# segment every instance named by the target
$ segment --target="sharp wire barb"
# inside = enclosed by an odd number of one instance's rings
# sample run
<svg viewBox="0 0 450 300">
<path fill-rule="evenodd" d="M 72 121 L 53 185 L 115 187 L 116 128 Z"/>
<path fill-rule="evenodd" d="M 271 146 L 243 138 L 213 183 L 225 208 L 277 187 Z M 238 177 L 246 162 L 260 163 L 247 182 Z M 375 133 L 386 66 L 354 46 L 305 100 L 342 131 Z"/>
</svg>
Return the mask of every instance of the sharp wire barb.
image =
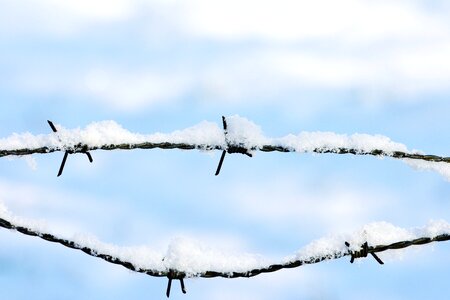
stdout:
<svg viewBox="0 0 450 300">
<path fill-rule="evenodd" d="M 223 151 L 221 155 L 221 158 L 220 158 L 218 166 L 216 171 L 215 176 L 219 175 L 223 162 L 227 152 L 228 151 L 224 150 Z"/>
<path fill-rule="evenodd" d="M 170 276 L 168 279 L 168 283 L 166 291 L 166 295 L 168 299 L 170 296 L 171 287 L 172 283 L 172 279 Z"/>
<path fill-rule="evenodd" d="M 77 153 L 75 152 L 71 152 L 66 150 L 64 155 L 63 160 L 60 166 L 57 177 L 59 177 L 62 175 L 67 158 L 70 153 Z M 93 159 L 92 156 L 89 151 L 83 150 L 82 150 L 78 152 L 85 153 L 90 163 L 93 163 Z M 53 122 L 49 120 L 47 120 L 48 123 L 54 133 L 57 133 L 57 130 Z M 81 147 L 82 149 L 86 148 L 87 150 L 87 145 L 85 145 Z"/>
<path fill-rule="evenodd" d="M 223 129 L 224 133 L 225 140 L 226 146 L 227 144 L 226 149 L 224 149 L 221 155 L 218 166 L 215 173 L 215 176 L 218 176 L 220 173 L 225 156 L 228 150 L 228 146 L 227 131 L 227 124 L 225 116 L 222 116 Z"/>
<path fill-rule="evenodd" d="M 185 276 L 181 274 L 181 275 L 175 270 L 171 270 L 173 269 L 169 270 L 167 274 L 168 282 L 166 293 L 167 298 L 171 297 L 170 296 L 171 289 L 172 285 L 172 281 L 175 279 L 177 279 L 180 281 L 180 285 L 182 293 L 186 295 L 186 291 L 183 278 Z"/>
<path fill-rule="evenodd" d="M 350 263 L 353 263 L 356 258 L 360 258 L 367 257 L 368 254 L 370 253 L 377 262 L 382 265 L 385 263 L 372 251 L 370 249 L 367 242 L 366 242 L 362 245 L 361 246 L 361 250 L 357 251 L 355 251 L 349 250 L 349 255 L 351 256 Z M 347 242 L 345 242 L 346 247 L 350 248 L 350 244 Z"/>
<path fill-rule="evenodd" d="M 47 121 L 48 123 L 54 133 L 58 132 L 57 131 L 57 130 L 52 121 L 48 120 Z"/>
<path fill-rule="evenodd" d="M 85 152 L 85 153 L 87 156 L 91 164 L 92 162 L 93 164 L 93 159 L 90 153 L 91 152 Z"/>
<path fill-rule="evenodd" d="M 239 144 L 233 144 L 229 141 L 228 137 L 227 122 L 225 116 L 222 116 L 223 130 L 225 139 L 226 147 L 223 151 L 217 168 L 216 171 L 215 176 L 218 176 L 221 170 L 224 159 L 227 152 L 231 154 L 234 153 L 239 153 L 247 155 L 248 157 L 252 157 L 252 153 L 249 153 L 249 149 L 247 149 L 241 145 Z"/>
<path fill-rule="evenodd" d="M 181 289 L 183 294 L 186 294 L 186 290 L 184 282 L 184 279 L 182 278 L 180 278 L 180 283 Z"/>
<path fill-rule="evenodd" d="M 57 177 L 61 176 L 63 172 L 69 152 L 67 150 L 65 153 L 59 169 Z"/>
<path fill-rule="evenodd" d="M 223 127 L 224 131 L 227 131 L 227 124 L 225 116 L 222 116 Z"/>
<path fill-rule="evenodd" d="M 385 264 L 384 263 L 375 253 L 371 252 L 370 253 L 377 262 L 381 265 Z"/>
</svg>

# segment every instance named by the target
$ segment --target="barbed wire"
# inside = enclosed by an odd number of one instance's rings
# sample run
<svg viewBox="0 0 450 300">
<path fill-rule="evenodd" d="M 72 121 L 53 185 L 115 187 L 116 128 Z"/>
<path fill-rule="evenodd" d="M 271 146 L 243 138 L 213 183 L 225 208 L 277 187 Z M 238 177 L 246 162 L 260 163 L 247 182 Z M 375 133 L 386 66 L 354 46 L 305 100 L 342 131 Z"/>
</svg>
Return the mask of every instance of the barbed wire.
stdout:
<svg viewBox="0 0 450 300">
<path fill-rule="evenodd" d="M 131 262 L 83 245 L 71 240 L 58 237 L 52 234 L 38 231 L 27 227 L 14 224 L 6 219 L 0 218 L 0 227 L 16 231 L 25 235 L 37 237 L 50 242 L 57 243 L 69 248 L 79 250 L 91 256 L 100 258 L 110 263 L 120 265 L 132 271 L 155 277 L 168 277 L 168 282 L 166 294 L 169 298 L 173 280 L 180 280 L 181 292 L 186 293 L 184 279 L 193 277 L 212 278 L 218 277 L 231 278 L 253 277 L 261 274 L 275 272 L 284 269 L 296 268 L 308 264 L 313 264 L 328 260 L 341 258 L 348 255 L 352 264 L 356 258 L 366 257 L 370 254 L 379 264 L 385 264 L 375 253 L 391 250 L 401 249 L 416 245 L 421 245 L 450 240 L 450 234 L 445 233 L 432 237 L 422 237 L 410 240 L 399 241 L 391 244 L 369 246 L 367 242 L 358 245 L 360 250 L 351 250 L 349 242 L 345 242 L 346 250 L 336 251 L 325 255 L 308 257 L 277 264 L 272 264 L 265 267 L 244 271 L 234 271 L 226 272 L 210 270 L 194 274 L 181 270 L 172 269 L 158 270 L 137 267 Z M 0 157 L 9 156 L 21 156 L 35 154 L 44 154 L 63 151 L 64 156 L 58 172 L 59 177 L 62 173 L 69 154 L 81 153 L 86 155 L 91 163 L 94 162 L 90 151 L 101 150 L 109 150 L 158 149 L 203 150 L 209 151 L 221 150 L 222 152 L 215 175 L 219 174 L 226 154 L 240 153 L 252 157 L 252 152 L 256 151 L 269 152 L 299 152 L 304 153 L 369 155 L 381 157 L 390 157 L 398 159 L 409 159 L 436 162 L 450 163 L 450 157 L 395 151 L 390 152 L 380 149 L 374 149 L 370 151 L 359 149 L 342 147 L 332 148 L 319 148 L 298 150 L 293 147 L 274 144 L 268 144 L 248 147 L 243 143 L 228 138 L 228 125 L 225 117 L 222 117 L 223 129 L 225 144 L 217 144 L 175 143 L 170 141 L 157 143 L 151 142 L 111 144 L 107 144 L 100 146 L 93 146 L 81 143 L 75 145 L 67 146 L 60 140 L 61 146 L 47 146 L 32 148 L 10 149 L 0 149 Z M 52 122 L 48 121 L 49 125 L 54 133 L 57 133 L 57 129 Z"/>
<path fill-rule="evenodd" d="M 367 242 L 361 245 L 359 250 L 355 251 L 350 249 L 350 243 L 344 242 L 348 250 L 334 252 L 326 255 L 309 257 L 278 264 L 272 264 L 266 267 L 238 272 L 224 272 L 211 270 L 195 274 L 188 273 L 182 270 L 168 269 L 163 271 L 141 268 L 134 266 L 132 262 L 126 261 L 100 251 L 77 243 L 68 239 L 61 238 L 49 233 L 40 232 L 26 227 L 14 224 L 6 219 L 0 218 L 0 227 L 16 231 L 25 235 L 38 237 L 47 241 L 60 244 L 68 248 L 80 250 L 91 256 L 100 258 L 110 263 L 120 265 L 132 271 L 149 275 L 155 277 L 168 277 L 168 284 L 166 294 L 169 298 L 172 280 L 179 280 L 182 292 L 186 293 L 184 282 L 185 278 L 197 277 L 208 278 L 220 277 L 225 278 L 250 278 L 265 273 L 270 273 L 286 269 L 296 268 L 304 265 L 313 264 L 328 260 L 341 258 L 347 256 L 351 257 L 350 263 L 353 263 L 355 259 L 365 257 L 370 253 L 378 263 L 383 264 L 382 260 L 375 254 L 383 251 L 401 249 L 416 245 L 423 245 L 435 242 L 450 241 L 450 234 L 446 233 L 431 237 L 421 237 L 414 239 L 400 241 L 385 245 L 379 245 L 369 246 Z"/>
<path fill-rule="evenodd" d="M 80 153 L 86 153 L 87 151 L 106 150 L 123 150 L 146 149 L 153 149 L 157 148 L 167 150 L 171 149 L 190 150 L 205 150 L 209 151 L 216 150 L 224 150 L 228 153 L 239 153 L 237 152 L 228 152 L 231 150 L 223 145 L 190 144 L 184 143 L 160 142 L 162 143 L 143 142 L 145 143 L 114 144 L 99 146 L 91 146 L 84 144 L 77 144 L 69 150 L 63 147 L 50 147 L 28 148 L 8 150 L 4 150 L 0 149 L 0 157 L 11 156 L 20 156 L 36 154 L 47 154 L 55 152 L 67 151 L 71 154 Z M 315 148 L 308 151 L 303 151 L 300 153 L 335 154 L 342 154 L 365 155 L 390 157 L 398 159 L 412 159 L 433 162 L 439 162 L 450 163 L 450 157 L 412 153 L 400 151 L 387 152 L 383 150 L 377 149 L 369 151 L 361 151 L 360 149 L 346 148 L 341 147 L 332 149 Z M 279 152 L 287 153 L 290 152 L 299 152 L 293 148 L 268 144 L 244 150 L 248 151 Z M 236 148 L 231 149 L 236 151 Z"/>
<path fill-rule="evenodd" d="M 370 151 L 366 151 L 359 149 L 342 147 L 332 148 L 318 148 L 297 150 L 293 147 L 274 144 L 268 144 L 246 147 L 243 143 L 232 141 L 228 138 L 228 131 L 226 118 L 222 116 L 225 144 L 207 144 L 164 142 L 121 143 L 119 144 L 107 144 L 99 146 L 95 146 L 79 143 L 75 145 L 47 146 L 32 148 L 10 149 L 0 149 L 0 157 L 11 156 L 20 156 L 36 154 L 46 154 L 60 151 L 65 152 L 64 157 L 59 170 L 58 177 L 62 174 L 66 160 L 69 154 L 81 153 L 87 155 L 90 162 L 94 162 L 90 152 L 98 150 L 123 150 L 146 149 L 161 149 L 200 150 L 209 151 L 218 150 L 223 151 L 216 171 L 215 175 L 219 175 L 226 152 L 231 154 L 238 153 L 252 157 L 251 153 L 256 151 L 269 152 L 280 152 L 284 153 L 295 152 L 306 153 L 329 154 L 342 154 L 367 155 L 381 157 L 391 157 L 397 159 L 406 159 L 419 160 L 431 162 L 439 162 L 450 163 L 450 157 L 405 152 L 403 151 L 387 151 L 380 149 L 374 149 Z M 53 132 L 57 134 L 57 130 L 51 121 L 47 121 Z"/>
</svg>

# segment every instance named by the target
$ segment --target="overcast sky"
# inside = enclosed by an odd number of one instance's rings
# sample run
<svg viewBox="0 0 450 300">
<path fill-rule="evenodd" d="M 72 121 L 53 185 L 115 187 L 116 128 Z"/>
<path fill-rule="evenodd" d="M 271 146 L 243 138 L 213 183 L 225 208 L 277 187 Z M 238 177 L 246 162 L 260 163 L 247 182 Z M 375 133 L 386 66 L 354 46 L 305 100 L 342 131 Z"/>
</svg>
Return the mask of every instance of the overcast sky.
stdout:
<svg viewBox="0 0 450 300">
<path fill-rule="evenodd" d="M 204 120 L 221 123 L 221 116 L 237 114 L 256 122 L 269 137 L 304 131 L 381 134 L 426 153 L 449 156 L 450 68 L 450 4 L 445 1 L 252 1 L 230 1 L 56 0 L 26 1 L 0 0 L 0 138 L 16 132 L 49 133 L 47 118 L 68 128 L 83 127 L 94 121 L 114 120 L 130 131 L 143 133 L 168 132 L 197 124 Z M 16 215 L 43 220 L 61 234 L 89 233 L 108 243 L 126 246 L 146 245 L 163 250 L 173 238 L 184 236 L 230 252 L 256 253 L 273 258 L 287 256 L 313 240 L 331 234 L 356 230 L 373 221 L 386 221 L 404 228 L 426 225 L 429 220 L 450 220 L 450 184 L 438 174 L 414 170 L 397 160 L 368 157 L 258 153 L 252 158 L 236 154 L 227 156 L 221 174 L 216 178 L 214 174 L 220 155 L 190 151 L 137 150 L 93 152 L 93 165 L 82 155 L 70 155 L 62 178 L 56 177 L 63 153 L 0 160 L 0 200 Z M 450 244 L 441 244 L 379 255 L 387 263 L 382 267 L 370 258 L 351 265 L 346 259 L 245 279 L 198 279 L 186 281 L 188 295 L 182 295 L 176 282 L 171 295 L 175 299 L 423 299 L 443 299 L 450 294 L 448 275 Z M 142 275 L 45 241 L 0 229 L 0 296 L 6 299 L 164 299 L 167 280 Z"/>
</svg>

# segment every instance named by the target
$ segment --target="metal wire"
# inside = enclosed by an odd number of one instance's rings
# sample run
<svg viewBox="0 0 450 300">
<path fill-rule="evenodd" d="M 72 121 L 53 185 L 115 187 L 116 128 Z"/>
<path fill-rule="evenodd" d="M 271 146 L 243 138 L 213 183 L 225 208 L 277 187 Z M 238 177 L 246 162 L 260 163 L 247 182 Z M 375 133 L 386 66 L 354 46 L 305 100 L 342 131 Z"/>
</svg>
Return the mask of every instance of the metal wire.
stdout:
<svg viewBox="0 0 450 300">
<path fill-rule="evenodd" d="M 64 158 L 58 173 L 59 177 L 62 173 L 68 154 L 81 153 L 86 154 L 90 162 L 94 161 L 89 151 L 102 150 L 116 150 L 151 149 L 160 148 L 158 149 L 205 150 L 221 150 L 222 154 L 215 175 L 219 174 L 226 153 L 239 153 L 252 157 L 251 152 L 255 151 L 270 152 L 299 152 L 294 148 L 273 144 L 269 144 L 247 148 L 243 144 L 229 141 L 228 136 L 227 122 L 226 118 L 222 116 L 223 129 L 225 141 L 225 144 L 208 144 L 178 143 L 166 142 L 154 143 L 150 142 L 138 143 L 111 144 L 99 146 L 91 146 L 80 143 L 74 146 L 61 145 L 60 147 L 52 147 L 48 146 L 33 148 L 11 149 L 13 150 L 0 149 L 0 157 L 9 156 L 19 156 L 35 154 L 45 154 L 60 151 L 65 151 Z M 429 155 L 414 153 L 410 153 L 399 151 L 389 152 L 379 149 L 375 149 L 371 151 L 363 151 L 359 149 L 341 147 L 339 148 L 317 148 L 310 150 L 302 150 L 301 153 L 324 153 L 341 154 L 368 155 L 401 159 L 410 159 L 434 162 L 441 162 L 450 163 L 450 157 L 446 157 L 434 155 Z M 54 133 L 58 133 L 54 123 L 48 120 L 48 123 Z"/>
<path fill-rule="evenodd" d="M 128 144 L 114 144 L 99 146 L 89 146 L 85 144 L 79 144 L 69 150 L 71 154 L 78 153 L 86 153 L 87 151 L 104 150 L 123 150 L 146 149 L 153 149 L 157 148 L 162 149 L 200 150 L 228 150 L 226 146 L 222 145 L 201 145 L 197 144 L 177 143 L 166 142 L 158 143 L 144 142 L 146 143 Z M 368 155 L 375 156 L 390 157 L 400 159 L 410 159 L 434 162 L 441 162 L 450 163 L 450 157 L 403 152 L 401 151 L 387 152 L 383 150 L 376 149 L 371 151 L 363 151 L 351 148 L 340 148 L 330 149 L 316 148 L 309 151 L 303 151 L 300 153 L 339 154 Z M 54 148 L 48 147 L 41 147 L 39 148 L 28 148 L 9 150 L 0 149 L 0 157 L 11 156 L 20 156 L 36 154 L 46 154 L 61 151 L 67 151 L 67 148 L 59 147 Z M 278 152 L 298 152 L 293 148 L 276 145 L 267 144 L 259 147 L 252 147 L 247 151 Z"/>
<path fill-rule="evenodd" d="M 166 277 L 170 279 L 180 279 L 191 277 L 199 277 L 208 278 L 221 277 L 226 278 L 253 277 L 265 273 L 275 272 L 284 269 L 296 268 L 308 264 L 315 264 L 326 260 L 337 259 L 346 256 L 351 256 L 352 261 L 356 258 L 364 257 L 368 254 L 373 254 L 389 250 L 403 249 L 415 245 L 422 245 L 434 242 L 450 241 L 450 234 L 443 234 L 433 237 L 421 237 L 416 239 L 401 241 L 386 245 L 377 245 L 373 246 L 361 245 L 361 250 L 356 252 L 349 249 L 345 251 L 339 251 L 320 257 L 311 257 L 304 259 L 300 259 L 281 264 L 273 264 L 266 267 L 251 270 L 243 272 L 223 272 L 211 270 L 203 272 L 199 274 L 188 274 L 181 270 L 168 269 L 163 271 L 157 270 L 137 268 L 130 262 L 121 260 L 106 253 L 102 253 L 95 249 L 83 246 L 67 239 L 60 238 L 48 233 L 42 233 L 26 227 L 16 225 L 7 220 L 0 218 L 0 226 L 7 229 L 14 230 L 26 235 L 38 237 L 47 241 L 57 243 L 69 248 L 80 250 L 91 256 L 100 258 L 110 263 L 117 264 L 122 266 L 132 271 L 146 274 L 150 276 L 159 277 Z M 364 255 L 360 254 L 364 251 Z M 184 282 L 182 286 L 184 289 Z"/>
</svg>

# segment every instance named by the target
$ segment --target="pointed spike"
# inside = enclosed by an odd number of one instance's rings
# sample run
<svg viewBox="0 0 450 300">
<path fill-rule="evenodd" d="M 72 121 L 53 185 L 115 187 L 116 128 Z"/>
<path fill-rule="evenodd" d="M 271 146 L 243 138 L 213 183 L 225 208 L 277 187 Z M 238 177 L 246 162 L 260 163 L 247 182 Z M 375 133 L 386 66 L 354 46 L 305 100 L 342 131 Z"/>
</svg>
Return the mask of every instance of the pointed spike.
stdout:
<svg viewBox="0 0 450 300">
<path fill-rule="evenodd" d="M 181 288 L 183 294 L 186 294 L 186 291 L 183 278 L 180 278 L 180 282 Z"/>
<path fill-rule="evenodd" d="M 216 171 L 215 176 L 219 175 L 219 174 L 221 170 L 222 165 L 226 154 L 226 150 L 223 150 L 218 166 Z"/>
<path fill-rule="evenodd" d="M 353 252 L 349 249 L 349 253 L 351 256 L 350 263 L 353 263 L 354 261 L 354 256 Z M 350 243 L 349 243 L 346 241 L 345 240 L 345 245 L 346 247 L 350 247 Z"/>
<path fill-rule="evenodd" d="M 371 252 L 372 253 L 370 253 L 379 264 L 383 265 L 384 263 L 376 254 Z"/>
<path fill-rule="evenodd" d="M 363 257 L 367 257 L 368 253 L 369 253 L 368 250 L 368 245 L 367 241 L 360 247 L 362 248 L 361 251 L 361 256 Z"/>
<path fill-rule="evenodd" d="M 68 156 L 70 154 L 66 151 L 63 158 L 59 171 L 57 177 L 61 176 L 63 172 L 64 167 Z"/>
<path fill-rule="evenodd" d="M 225 132 L 227 129 L 227 124 L 225 116 L 222 116 L 223 128 Z"/>
<path fill-rule="evenodd" d="M 91 152 L 85 152 L 85 153 L 87 156 L 91 164 L 92 162 L 93 164 L 93 159 L 90 153 Z"/>
<path fill-rule="evenodd" d="M 168 283 L 166 293 L 167 298 L 171 297 L 170 296 L 171 286 L 172 282 L 172 278 L 168 278 Z"/>
<path fill-rule="evenodd" d="M 56 127 L 55 126 L 52 121 L 48 120 L 47 121 L 48 123 L 54 133 L 58 132 L 57 131 Z"/>
</svg>

